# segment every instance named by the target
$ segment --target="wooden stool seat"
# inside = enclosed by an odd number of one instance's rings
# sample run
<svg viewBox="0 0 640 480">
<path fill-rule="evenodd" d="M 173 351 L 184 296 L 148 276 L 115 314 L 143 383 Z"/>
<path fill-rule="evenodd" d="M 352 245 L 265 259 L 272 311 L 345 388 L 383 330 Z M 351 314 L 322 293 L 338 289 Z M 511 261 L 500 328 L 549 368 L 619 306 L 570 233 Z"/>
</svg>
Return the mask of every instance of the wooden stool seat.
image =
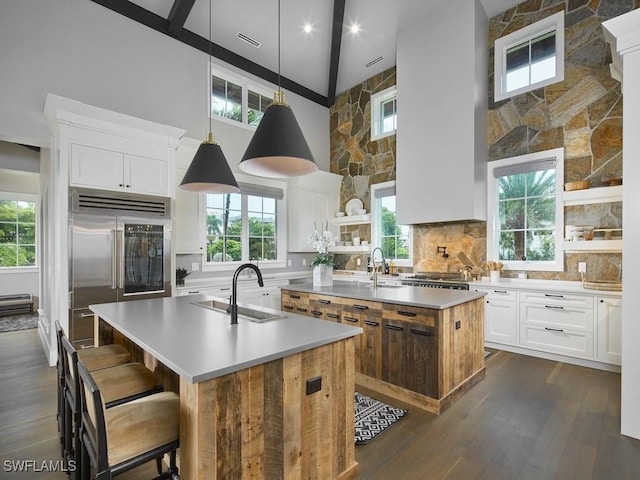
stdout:
<svg viewBox="0 0 640 480">
<path fill-rule="evenodd" d="M 90 371 L 98 370 L 128 363 L 131 359 L 130 353 L 121 345 L 112 344 L 110 345 L 104 345 L 97 347 L 77 350 L 78 355 L 78 359 L 84 363 Z"/>
<path fill-rule="evenodd" d="M 108 445 L 107 450 L 110 465 L 116 465 L 179 439 L 179 396 L 172 392 L 161 392 L 105 410 L 105 419 Z"/>
<path fill-rule="evenodd" d="M 153 372 L 140 363 L 130 363 L 98 370 L 93 372 L 93 376 L 102 394 L 103 403 L 108 407 L 117 402 L 158 388 L 156 378 Z"/>
</svg>

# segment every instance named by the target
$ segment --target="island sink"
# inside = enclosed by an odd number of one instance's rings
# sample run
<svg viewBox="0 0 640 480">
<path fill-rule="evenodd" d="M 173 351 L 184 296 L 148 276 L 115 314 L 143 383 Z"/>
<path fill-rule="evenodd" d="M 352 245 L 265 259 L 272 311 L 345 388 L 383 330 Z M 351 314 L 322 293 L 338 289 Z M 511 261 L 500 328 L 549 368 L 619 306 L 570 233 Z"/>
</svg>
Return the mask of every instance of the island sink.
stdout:
<svg viewBox="0 0 640 480">
<path fill-rule="evenodd" d="M 238 316 L 252 322 L 261 323 L 284 318 L 285 315 L 270 309 L 266 309 L 251 308 L 243 306 L 238 306 L 237 308 Z M 206 300 L 199 302 L 195 302 L 194 305 L 204 307 L 230 316 L 229 303 L 221 300 Z"/>
</svg>

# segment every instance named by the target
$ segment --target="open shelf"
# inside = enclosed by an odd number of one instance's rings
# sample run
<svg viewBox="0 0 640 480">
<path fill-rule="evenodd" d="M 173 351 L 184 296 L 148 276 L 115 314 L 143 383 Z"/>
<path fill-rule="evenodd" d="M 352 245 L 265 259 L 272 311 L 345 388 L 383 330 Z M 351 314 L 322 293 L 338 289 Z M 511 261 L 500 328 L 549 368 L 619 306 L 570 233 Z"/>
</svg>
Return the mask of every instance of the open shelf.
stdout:
<svg viewBox="0 0 640 480">
<path fill-rule="evenodd" d="M 330 247 L 329 252 L 332 253 L 369 253 L 371 248 L 369 245 L 365 246 L 359 245 L 361 246 L 340 246 Z"/>
<path fill-rule="evenodd" d="M 563 202 L 566 206 L 590 204 L 600 203 L 617 202 L 622 201 L 622 185 L 618 186 L 606 187 L 601 187 L 563 192 Z"/>
<path fill-rule="evenodd" d="M 340 217 L 337 217 L 329 219 L 329 223 L 335 225 L 346 225 L 367 224 L 371 224 L 371 214 L 366 214 L 364 215 L 356 215 Z"/>
<path fill-rule="evenodd" d="M 603 240 L 581 241 L 563 241 L 563 250 L 567 252 L 622 252 L 622 240 L 616 240 Z"/>
</svg>

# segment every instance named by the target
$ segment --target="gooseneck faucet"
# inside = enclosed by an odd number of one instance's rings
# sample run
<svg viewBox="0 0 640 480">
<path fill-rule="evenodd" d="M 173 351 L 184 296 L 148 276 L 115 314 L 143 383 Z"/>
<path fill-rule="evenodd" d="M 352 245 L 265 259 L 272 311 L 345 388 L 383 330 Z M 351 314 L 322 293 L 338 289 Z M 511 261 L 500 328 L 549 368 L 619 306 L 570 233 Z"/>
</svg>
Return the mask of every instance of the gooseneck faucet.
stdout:
<svg viewBox="0 0 640 480">
<path fill-rule="evenodd" d="M 239 266 L 236 270 L 233 276 L 232 287 L 232 294 L 230 306 L 231 324 L 238 324 L 237 294 L 237 283 L 238 277 L 241 271 L 245 269 L 249 268 L 256 272 L 257 276 L 257 280 L 260 287 L 264 286 L 263 280 L 261 272 L 257 266 L 250 263 L 246 263 Z"/>
<path fill-rule="evenodd" d="M 376 265 L 375 256 L 376 251 L 379 250 L 382 257 L 382 267 L 384 271 L 385 259 L 384 254 L 381 248 L 379 247 L 375 247 L 377 248 L 374 248 L 371 254 L 371 258 L 373 270 L 373 288 L 376 289 L 378 285 L 377 269 Z"/>
</svg>

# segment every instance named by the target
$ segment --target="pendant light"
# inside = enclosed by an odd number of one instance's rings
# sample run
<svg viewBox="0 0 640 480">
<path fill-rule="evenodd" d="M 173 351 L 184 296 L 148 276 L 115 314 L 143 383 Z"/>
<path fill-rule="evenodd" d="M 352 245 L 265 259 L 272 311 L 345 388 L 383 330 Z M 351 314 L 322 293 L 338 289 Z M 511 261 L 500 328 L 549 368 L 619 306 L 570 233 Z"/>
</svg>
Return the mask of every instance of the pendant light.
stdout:
<svg viewBox="0 0 640 480">
<path fill-rule="evenodd" d="M 239 187 L 220 146 L 215 141 L 212 131 L 212 112 L 211 89 L 208 96 L 209 116 L 209 132 L 206 140 L 201 143 L 180 185 L 181 189 L 196 193 L 234 193 L 240 191 Z M 212 0 L 209 0 L 209 66 L 212 62 L 211 46 L 212 42 L 211 28 L 212 18 Z M 212 77 L 209 69 L 209 80 Z"/>
<path fill-rule="evenodd" d="M 278 91 L 274 92 L 274 101 L 267 108 L 255 132 L 239 165 L 240 170 L 247 173 L 263 177 L 280 178 L 302 176 L 316 171 L 318 167 L 291 108 L 285 101 L 285 97 L 280 84 L 280 0 L 278 0 Z"/>
</svg>

